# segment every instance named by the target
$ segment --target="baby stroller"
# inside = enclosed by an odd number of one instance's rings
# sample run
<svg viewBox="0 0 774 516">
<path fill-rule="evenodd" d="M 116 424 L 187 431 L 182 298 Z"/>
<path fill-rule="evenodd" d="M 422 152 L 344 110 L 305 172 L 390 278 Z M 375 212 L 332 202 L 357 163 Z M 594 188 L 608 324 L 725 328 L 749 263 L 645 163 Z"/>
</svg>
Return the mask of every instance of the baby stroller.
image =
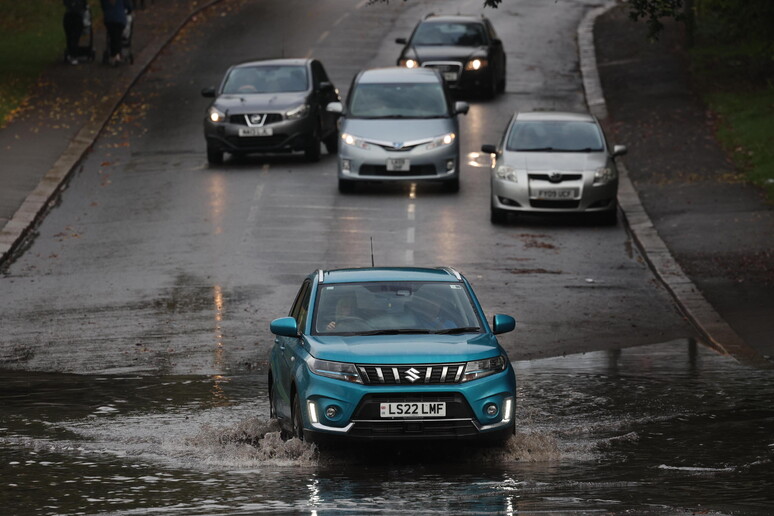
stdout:
<svg viewBox="0 0 774 516">
<path fill-rule="evenodd" d="M 121 36 L 121 61 L 126 63 L 133 64 L 132 42 L 133 26 L 133 14 L 129 12 L 125 15 L 127 21 Z M 109 50 L 107 47 L 103 54 L 103 64 L 108 64 L 110 59 Z"/>
<path fill-rule="evenodd" d="M 94 61 L 96 54 L 94 48 L 94 44 L 91 8 L 87 5 L 82 17 L 82 28 L 79 35 L 77 48 L 72 53 L 65 49 L 64 54 L 64 61 L 66 62 L 74 60 L 79 61 Z"/>
</svg>

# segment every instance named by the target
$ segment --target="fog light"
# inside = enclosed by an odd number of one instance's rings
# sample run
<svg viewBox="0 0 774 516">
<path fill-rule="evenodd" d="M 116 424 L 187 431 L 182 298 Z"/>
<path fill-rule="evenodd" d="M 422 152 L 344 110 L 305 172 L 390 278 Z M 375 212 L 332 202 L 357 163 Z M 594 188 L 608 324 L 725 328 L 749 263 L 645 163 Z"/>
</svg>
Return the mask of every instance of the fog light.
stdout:
<svg viewBox="0 0 774 516">
<path fill-rule="evenodd" d="M 453 159 L 449 159 L 446 163 L 446 169 L 447 171 L 451 171 L 454 169 L 455 165 L 455 160 Z"/>
<path fill-rule="evenodd" d="M 308 413 L 310 421 L 315 424 L 319 422 L 317 413 L 317 409 L 315 403 L 311 401 L 308 401 L 307 406 L 308 404 Z"/>
<path fill-rule="evenodd" d="M 342 170 L 345 171 L 350 171 L 351 169 L 351 161 L 348 159 L 343 159 L 341 163 Z"/>
<path fill-rule="evenodd" d="M 513 398 L 510 397 L 505 399 L 503 413 L 503 422 L 508 422 L 512 419 L 513 413 L 514 402 Z"/>
<path fill-rule="evenodd" d="M 326 408 L 325 414 L 328 419 L 332 419 L 336 417 L 338 413 L 337 408 L 333 406 L 330 406 Z"/>
<path fill-rule="evenodd" d="M 497 406 L 493 403 L 488 403 L 484 408 L 484 410 L 487 416 L 492 417 L 493 417 L 497 414 L 498 410 Z"/>
</svg>

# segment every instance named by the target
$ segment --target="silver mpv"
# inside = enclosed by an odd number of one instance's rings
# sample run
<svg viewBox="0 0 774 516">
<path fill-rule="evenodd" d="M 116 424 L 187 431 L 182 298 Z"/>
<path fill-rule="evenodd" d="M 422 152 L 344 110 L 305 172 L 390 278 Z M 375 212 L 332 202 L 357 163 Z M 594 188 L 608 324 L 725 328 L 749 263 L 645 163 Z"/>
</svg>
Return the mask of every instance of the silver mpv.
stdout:
<svg viewBox="0 0 774 516">
<path fill-rule="evenodd" d="M 338 183 L 340 192 L 350 192 L 358 181 L 441 181 L 449 191 L 458 191 L 460 171 L 458 114 L 467 114 L 468 104 L 464 102 L 452 102 L 440 73 L 431 69 L 410 69 L 394 67 L 361 71 L 354 79 L 348 96 L 346 110 L 341 103 L 333 102 L 326 107 L 329 111 L 341 114 L 338 159 Z"/>
</svg>

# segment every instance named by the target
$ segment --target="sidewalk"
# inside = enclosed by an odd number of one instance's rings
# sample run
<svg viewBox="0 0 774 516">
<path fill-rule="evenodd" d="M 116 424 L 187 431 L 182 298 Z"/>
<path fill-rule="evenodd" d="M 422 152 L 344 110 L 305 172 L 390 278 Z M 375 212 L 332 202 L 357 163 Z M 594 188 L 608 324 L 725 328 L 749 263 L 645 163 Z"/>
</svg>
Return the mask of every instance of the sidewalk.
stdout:
<svg viewBox="0 0 774 516">
<path fill-rule="evenodd" d="M 61 62 L 53 64 L 45 71 L 25 108 L 0 133 L 0 147 L 2 154 L 0 165 L 0 269 L 5 267 L 16 251 L 24 247 L 24 240 L 39 218 L 43 216 L 84 154 L 88 151 L 99 133 L 132 85 L 188 20 L 219 0 L 192 2 L 188 0 L 163 0 L 138 3 L 146 7 L 135 11 L 132 45 L 134 64 L 112 68 L 101 63 L 106 38 L 99 8 L 94 13 L 94 46 L 97 57 L 94 62 L 72 65 Z"/>
</svg>

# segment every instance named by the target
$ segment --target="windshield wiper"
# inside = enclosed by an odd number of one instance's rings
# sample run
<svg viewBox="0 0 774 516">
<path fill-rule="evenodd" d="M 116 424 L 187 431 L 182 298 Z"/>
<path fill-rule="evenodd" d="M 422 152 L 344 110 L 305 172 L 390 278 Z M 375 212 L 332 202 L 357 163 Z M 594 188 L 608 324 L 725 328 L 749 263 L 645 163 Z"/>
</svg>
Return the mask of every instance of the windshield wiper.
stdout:
<svg viewBox="0 0 774 516">
<path fill-rule="evenodd" d="M 475 327 L 469 326 L 471 327 L 460 327 L 444 329 L 432 332 L 438 334 L 455 334 L 479 331 L 481 327 Z"/>
<path fill-rule="evenodd" d="M 557 150 L 552 147 L 544 147 L 540 148 L 517 148 L 516 150 L 519 152 L 541 152 L 552 151 Z"/>
<path fill-rule="evenodd" d="M 362 332 L 358 332 L 358 335 L 386 335 L 409 334 L 428 334 L 432 332 L 426 329 L 416 328 L 403 328 L 401 329 L 385 329 L 369 331 Z"/>
</svg>

